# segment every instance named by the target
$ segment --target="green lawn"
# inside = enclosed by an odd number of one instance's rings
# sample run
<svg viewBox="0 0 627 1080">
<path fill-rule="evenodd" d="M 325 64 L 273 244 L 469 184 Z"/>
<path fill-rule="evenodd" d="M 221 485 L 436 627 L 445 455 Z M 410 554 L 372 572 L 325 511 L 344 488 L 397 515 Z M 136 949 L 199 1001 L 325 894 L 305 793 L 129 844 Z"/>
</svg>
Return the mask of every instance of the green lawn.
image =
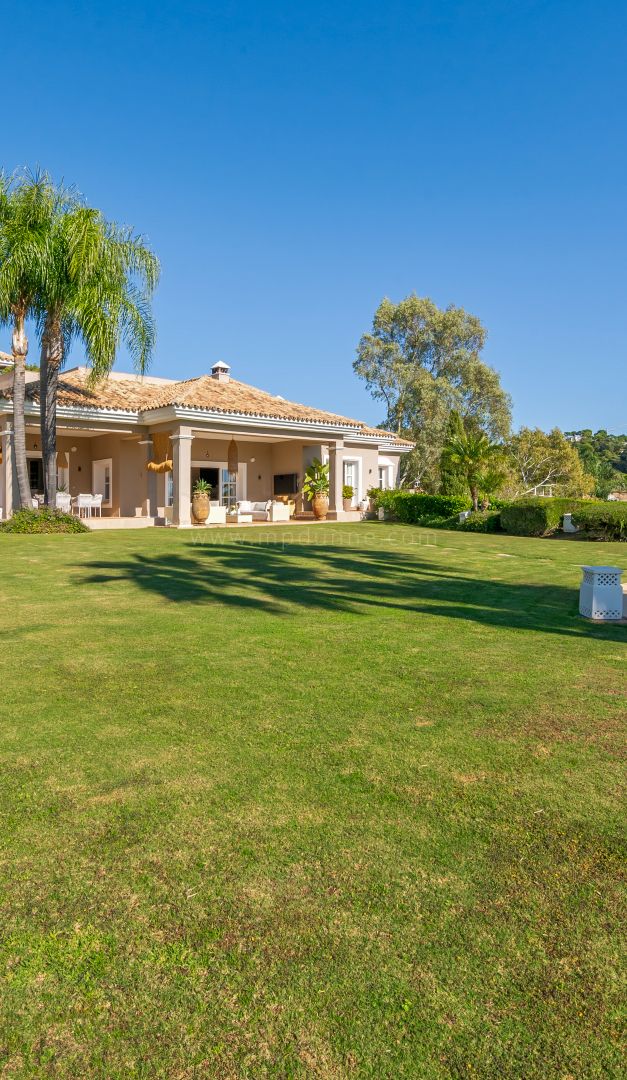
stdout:
<svg viewBox="0 0 627 1080">
<path fill-rule="evenodd" d="M 589 625 L 576 615 L 581 562 L 627 564 L 627 546 L 449 533 L 375 524 L 192 532 L 157 530 L 60 537 L 0 537 L 1 682 L 0 1069 L 1 1077 L 208 1078 L 580 1078 L 621 1076 L 620 793 L 626 697 L 627 627 Z"/>
</svg>

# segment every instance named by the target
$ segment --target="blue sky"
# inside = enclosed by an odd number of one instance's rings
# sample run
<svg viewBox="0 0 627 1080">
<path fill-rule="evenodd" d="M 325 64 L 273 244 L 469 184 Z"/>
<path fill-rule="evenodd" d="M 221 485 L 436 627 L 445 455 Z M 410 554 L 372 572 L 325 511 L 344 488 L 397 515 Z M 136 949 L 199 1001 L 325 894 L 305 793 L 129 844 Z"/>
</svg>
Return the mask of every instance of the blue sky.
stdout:
<svg viewBox="0 0 627 1080">
<path fill-rule="evenodd" d="M 627 430 L 627 64 L 627 6 L 622 2 L 495 0 L 482 3 L 427 2 L 205 3 L 191 0 L 89 4 L 35 0 L 28 5 L 22 68 L 3 80 L 3 166 L 39 165 L 79 186 L 91 204 L 146 234 L 162 260 L 163 274 L 156 302 L 159 338 L 152 371 L 182 377 L 202 373 L 219 357 L 231 363 L 234 376 L 286 396 L 378 423 L 382 414 L 351 371 L 356 344 L 382 296 L 429 295 L 439 304 L 457 303 L 480 317 L 490 332 L 485 356 L 514 398 L 516 424 Z"/>
</svg>

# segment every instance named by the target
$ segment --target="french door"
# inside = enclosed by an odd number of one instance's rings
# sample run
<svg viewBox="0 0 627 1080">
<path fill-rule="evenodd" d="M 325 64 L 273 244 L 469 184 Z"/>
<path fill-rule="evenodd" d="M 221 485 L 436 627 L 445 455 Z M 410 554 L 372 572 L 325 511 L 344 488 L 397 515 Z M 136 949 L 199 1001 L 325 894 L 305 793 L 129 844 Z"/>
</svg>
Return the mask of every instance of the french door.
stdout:
<svg viewBox="0 0 627 1080">
<path fill-rule="evenodd" d="M 343 484 L 353 488 L 352 506 L 358 505 L 359 499 L 359 475 L 358 462 L 345 460 L 343 464 Z"/>
</svg>

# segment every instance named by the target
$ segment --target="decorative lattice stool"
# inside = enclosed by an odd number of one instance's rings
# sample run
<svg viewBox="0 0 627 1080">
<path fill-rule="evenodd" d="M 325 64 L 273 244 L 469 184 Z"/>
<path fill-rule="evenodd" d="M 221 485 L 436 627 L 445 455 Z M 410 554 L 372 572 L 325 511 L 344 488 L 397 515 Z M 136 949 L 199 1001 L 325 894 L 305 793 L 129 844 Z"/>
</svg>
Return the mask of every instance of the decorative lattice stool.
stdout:
<svg viewBox="0 0 627 1080">
<path fill-rule="evenodd" d="M 602 621 L 615 621 L 623 619 L 623 595 L 621 581 L 622 570 L 616 567 L 608 566 L 582 566 L 583 576 L 580 588 L 580 598 L 579 611 L 581 615 L 587 618 Z"/>
</svg>

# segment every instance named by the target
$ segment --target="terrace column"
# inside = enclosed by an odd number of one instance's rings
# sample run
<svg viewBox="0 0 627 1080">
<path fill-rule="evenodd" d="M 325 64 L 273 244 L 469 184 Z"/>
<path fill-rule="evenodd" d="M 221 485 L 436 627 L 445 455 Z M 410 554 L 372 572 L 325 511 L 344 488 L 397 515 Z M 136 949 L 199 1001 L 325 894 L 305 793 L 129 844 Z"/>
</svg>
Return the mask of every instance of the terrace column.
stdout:
<svg viewBox="0 0 627 1080">
<path fill-rule="evenodd" d="M 191 527 L 191 450 L 193 435 L 191 428 L 182 426 L 175 430 L 171 438 L 173 449 L 173 478 L 174 496 L 172 520 L 173 524 L 181 529 Z"/>
<path fill-rule="evenodd" d="M 343 441 L 339 441 L 329 444 L 329 518 L 336 518 L 341 515 L 343 506 L 342 498 L 343 476 Z"/>
<path fill-rule="evenodd" d="M 5 424 L 1 432 L 2 462 L 0 469 L 0 503 L 3 519 L 9 518 L 13 512 L 14 486 L 14 465 L 13 442 L 13 432 L 9 424 Z"/>
<path fill-rule="evenodd" d="M 148 463 L 153 460 L 153 450 L 152 437 L 148 435 L 144 438 L 140 439 L 139 445 L 143 448 L 144 452 L 143 470 L 144 476 L 144 489 L 141 502 L 142 506 L 142 516 L 147 517 L 156 517 L 157 513 L 157 481 L 156 474 L 147 468 Z"/>
</svg>

